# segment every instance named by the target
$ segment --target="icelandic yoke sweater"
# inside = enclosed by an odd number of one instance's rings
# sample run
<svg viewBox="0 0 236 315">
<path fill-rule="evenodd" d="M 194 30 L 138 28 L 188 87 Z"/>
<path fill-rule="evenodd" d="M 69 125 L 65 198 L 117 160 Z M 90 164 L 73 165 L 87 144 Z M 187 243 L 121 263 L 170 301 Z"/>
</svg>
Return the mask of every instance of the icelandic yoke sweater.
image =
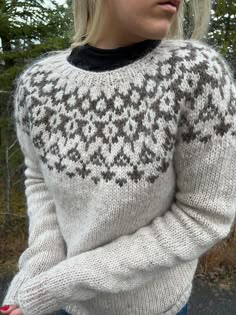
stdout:
<svg viewBox="0 0 236 315">
<path fill-rule="evenodd" d="M 34 62 L 19 76 L 14 97 L 14 113 L 17 136 L 25 158 L 25 181 L 29 227 L 28 247 L 19 258 L 19 271 L 12 280 L 3 304 L 18 304 L 24 315 L 37 315 L 50 314 L 62 308 L 73 315 L 175 315 L 189 299 L 199 258 L 217 243 L 228 236 L 234 223 L 236 206 L 236 89 L 232 71 L 221 54 L 205 43 L 195 40 L 164 40 L 140 58 L 126 65 L 112 70 L 98 72 L 82 69 L 70 63 L 67 59 L 71 52 L 71 48 L 45 56 Z"/>
</svg>

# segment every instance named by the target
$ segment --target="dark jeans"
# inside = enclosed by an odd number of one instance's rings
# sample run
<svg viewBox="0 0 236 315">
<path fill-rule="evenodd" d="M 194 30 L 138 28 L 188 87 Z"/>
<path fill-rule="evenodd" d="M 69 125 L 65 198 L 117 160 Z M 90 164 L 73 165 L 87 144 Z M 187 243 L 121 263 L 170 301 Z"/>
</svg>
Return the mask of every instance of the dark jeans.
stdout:
<svg viewBox="0 0 236 315">
<path fill-rule="evenodd" d="M 188 315 L 188 304 L 187 302 L 184 306 L 176 315 Z"/>
<path fill-rule="evenodd" d="M 187 302 L 184 306 L 176 315 L 188 315 L 188 304 Z M 70 315 L 70 314 L 63 310 L 60 310 L 57 315 Z"/>
</svg>

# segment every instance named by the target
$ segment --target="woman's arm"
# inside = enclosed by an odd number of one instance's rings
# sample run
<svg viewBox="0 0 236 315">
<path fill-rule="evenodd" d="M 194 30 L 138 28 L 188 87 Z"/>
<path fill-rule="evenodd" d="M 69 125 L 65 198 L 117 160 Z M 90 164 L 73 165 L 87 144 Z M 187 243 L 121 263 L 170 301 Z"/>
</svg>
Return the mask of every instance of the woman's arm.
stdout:
<svg viewBox="0 0 236 315">
<path fill-rule="evenodd" d="M 28 281 L 19 292 L 19 301 L 24 315 L 36 314 L 41 315 L 51 312 L 66 304 L 90 299 L 102 293 L 117 293 L 135 289 L 144 285 L 167 269 L 198 258 L 222 239 L 228 236 L 235 218 L 236 200 L 236 90 L 231 73 L 219 55 L 212 53 L 210 63 L 200 63 L 199 68 L 198 79 L 192 92 L 192 99 L 189 94 L 181 114 L 173 161 L 176 173 L 176 192 L 175 199 L 169 210 L 162 216 L 156 217 L 150 224 L 139 229 L 133 234 L 122 236 L 105 245 L 81 254 L 60 263 L 51 269 Z"/>
<path fill-rule="evenodd" d="M 29 79 L 29 68 L 17 80 L 17 85 L 14 94 L 14 121 L 18 140 L 24 156 L 25 168 L 25 192 L 27 204 L 27 212 L 29 219 L 29 231 L 28 248 L 19 256 L 18 267 L 19 271 L 14 277 L 9 286 L 2 305 L 18 304 L 18 299 L 17 295 L 20 287 L 25 281 L 51 268 L 66 258 L 66 256 L 64 240 L 60 232 L 57 221 L 54 202 L 48 190 L 41 172 L 40 167 L 31 142 L 29 127 L 29 122 L 27 114 L 27 101 L 28 93 L 25 88 L 24 81 Z"/>
</svg>

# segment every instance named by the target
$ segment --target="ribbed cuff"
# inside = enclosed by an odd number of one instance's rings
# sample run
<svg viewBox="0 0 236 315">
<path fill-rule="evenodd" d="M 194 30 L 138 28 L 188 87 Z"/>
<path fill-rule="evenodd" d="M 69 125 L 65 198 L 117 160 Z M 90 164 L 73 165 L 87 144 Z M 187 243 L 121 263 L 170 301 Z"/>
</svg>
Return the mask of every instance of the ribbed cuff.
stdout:
<svg viewBox="0 0 236 315">
<path fill-rule="evenodd" d="M 39 275 L 30 280 L 21 287 L 18 294 L 18 299 L 19 305 L 24 315 L 30 315 L 34 314 L 41 315 L 50 314 L 55 311 L 59 310 L 62 307 L 50 293 L 47 289 L 47 281 L 46 277 L 42 277 Z"/>
<path fill-rule="evenodd" d="M 27 281 L 30 277 L 25 274 L 24 272 L 20 271 L 15 275 L 8 286 L 8 287 L 6 290 L 7 293 L 2 303 L 2 305 L 19 305 L 17 296 L 19 288 L 23 285 L 23 283 Z"/>
</svg>

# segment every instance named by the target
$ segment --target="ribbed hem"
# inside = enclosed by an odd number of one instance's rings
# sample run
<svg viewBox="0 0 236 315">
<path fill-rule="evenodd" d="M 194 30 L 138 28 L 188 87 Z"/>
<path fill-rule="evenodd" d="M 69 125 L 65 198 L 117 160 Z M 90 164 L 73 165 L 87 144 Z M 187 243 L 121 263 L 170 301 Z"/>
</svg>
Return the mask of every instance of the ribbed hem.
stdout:
<svg viewBox="0 0 236 315">
<path fill-rule="evenodd" d="M 81 301 L 77 303 L 64 306 L 64 308 L 70 315 L 142 315 L 155 315 L 159 314 L 172 315 L 176 315 L 188 301 L 190 297 L 192 289 L 194 276 L 198 263 L 198 259 L 188 262 L 166 270 L 161 273 L 152 276 L 155 280 L 136 290 L 132 290 L 116 294 L 101 294 L 94 298 L 87 301 Z"/>
<path fill-rule="evenodd" d="M 184 306 L 189 300 L 192 292 L 192 287 L 193 287 L 192 283 L 191 283 L 184 292 L 179 299 L 175 305 L 170 309 L 164 312 L 158 314 L 172 315 L 176 315 Z M 72 315 L 97 315 L 96 311 L 92 312 L 82 311 L 82 306 L 74 305 L 70 305 L 63 308 L 65 311 Z M 146 303 L 146 310 L 144 306 L 138 309 L 136 309 L 138 310 L 134 313 L 138 315 L 148 314 L 148 306 L 149 307 Z M 156 299 L 157 301 L 157 295 L 156 297 L 155 292 L 154 291 L 152 296 L 148 295 L 147 298 L 148 299 L 150 304 L 154 302 L 154 304 Z M 110 308 L 110 314 L 114 315 L 119 314 L 118 307 L 119 307 L 118 305 L 115 312 L 113 312 Z M 131 314 L 128 309 L 126 313 L 122 315 L 131 315 Z M 150 315 L 154 315 L 153 311 L 152 313 L 149 313 Z M 157 315 L 157 313 L 154 314 Z"/>
<path fill-rule="evenodd" d="M 44 277 L 41 281 L 40 275 L 30 280 L 24 285 L 22 287 L 18 294 L 18 299 L 20 307 L 24 315 L 31 315 L 35 314 L 40 315 L 50 314 L 55 311 L 61 308 L 61 306 L 46 289 L 47 283 L 46 279 Z"/>
<path fill-rule="evenodd" d="M 192 292 L 193 284 L 191 283 L 187 288 L 185 292 L 183 294 L 178 301 L 171 309 L 164 313 L 162 314 L 169 315 L 176 315 L 184 306 L 189 300 L 190 297 Z"/>
</svg>

